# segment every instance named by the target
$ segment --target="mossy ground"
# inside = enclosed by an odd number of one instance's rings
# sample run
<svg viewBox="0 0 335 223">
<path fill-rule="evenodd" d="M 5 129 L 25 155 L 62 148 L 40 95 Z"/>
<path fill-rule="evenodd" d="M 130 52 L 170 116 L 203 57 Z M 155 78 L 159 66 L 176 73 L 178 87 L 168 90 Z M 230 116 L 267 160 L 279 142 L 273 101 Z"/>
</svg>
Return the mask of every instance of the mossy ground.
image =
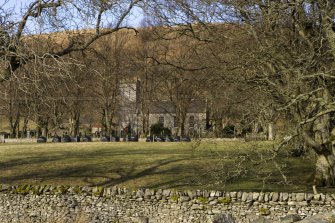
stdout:
<svg viewBox="0 0 335 223">
<path fill-rule="evenodd" d="M 164 188 L 187 189 L 227 190 L 234 191 L 240 190 L 245 191 L 311 191 L 314 168 L 314 161 L 313 156 L 295 158 L 291 156 L 288 151 L 284 150 L 272 161 L 268 159 L 272 156 L 270 149 L 276 144 L 272 142 L 231 142 L 151 143 L 74 143 L 20 144 L 0 144 L 0 183 L 13 184 L 28 184 L 33 185 L 40 184 L 62 185 L 117 186 L 132 188 Z"/>
</svg>

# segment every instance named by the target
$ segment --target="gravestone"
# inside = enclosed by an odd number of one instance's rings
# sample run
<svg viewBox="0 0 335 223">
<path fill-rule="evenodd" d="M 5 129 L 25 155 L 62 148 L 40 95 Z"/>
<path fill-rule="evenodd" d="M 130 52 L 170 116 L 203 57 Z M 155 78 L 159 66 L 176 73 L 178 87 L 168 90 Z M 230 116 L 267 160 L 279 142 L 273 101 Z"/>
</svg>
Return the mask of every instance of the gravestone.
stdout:
<svg viewBox="0 0 335 223">
<path fill-rule="evenodd" d="M 110 142 L 110 137 L 108 136 L 102 136 L 100 140 L 102 142 Z"/>
<path fill-rule="evenodd" d="M 89 136 L 85 136 L 82 138 L 82 142 L 92 142 L 92 138 Z"/>
<path fill-rule="evenodd" d="M 78 136 L 76 137 L 71 137 L 71 142 L 80 142 L 80 137 Z"/>
<path fill-rule="evenodd" d="M 41 136 L 37 138 L 37 143 L 46 143 L 47 142 L 47 138 L 42 136 Z"/>
<path fill-rule="evenodd" d="M 61 142 L 61 137 L 59 136 L 55 136 L 52 140 L 52 142 Z"/>
<path fill-rule="evenodd" d="M 111 142 L 119 142 L 120 140 L 120 138 L 116 136 L 112 136 L 110 139 Z"/>
<path fill-rule="evenodd" d="M 67 135 L 64 136 L 64 138 L 63 136 L 61 141 L 64 142 L 71 142 L 71 137 Z"/>
</svg>

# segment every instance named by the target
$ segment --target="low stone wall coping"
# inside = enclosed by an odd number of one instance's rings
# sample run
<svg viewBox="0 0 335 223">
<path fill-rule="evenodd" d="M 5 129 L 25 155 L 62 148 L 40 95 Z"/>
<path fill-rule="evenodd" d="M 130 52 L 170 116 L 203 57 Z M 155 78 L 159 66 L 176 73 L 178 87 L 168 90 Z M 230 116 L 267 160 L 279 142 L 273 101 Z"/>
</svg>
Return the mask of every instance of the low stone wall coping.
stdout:
<svg viewBox="0 0 335 223">
<path fill-rule="evenodd" d="M 126 195 L 132 198 L 141 199 L 151 199 L 158 200 L 171 198 L 176 201 L 188 201 L 194 199 L 200 199 L 202 203 L 209 203 L 216 200 L 220 203 L 227 204 L 232 202 L 261 203 L 275 203 L 291 205 L 300 204 L 300 205 L 317 204 L 323 204 L 327 203 L 335 205 L 335 193 L 322 193 L 314 194 L 310 193 L 266 192 L 242 192 L 210 190 L 186 190 L 164 189 L 144 189 L 146 188 L 133 189 L 127 188 L 94 186 L 96 187 L 82 186 L 69 186 L 61 185 L 57 186 L 49 185 L 14 185 L 0 184 L 0 193 L 20 194 L 24 195 L 29 194 L 34 194 L 39 195 L 43 194 L 47 195 L 62 194 L 80 194 L 91 195 L 99 197 L 109 197 L 119 195 Z"/>
<path fill-rule="evenodd" d="M 331 212 L 335 206 L 335 193 L 321 193 L 317 194 L 307 193 L 265 192 L 253 192 L 206 190 L 183 190 L 136 188 L 106 187 L 35 185 L 11 185 L 1 184 L 0 189 L 0 212 L 3 222 L 39 222 L 48 222 L 47 220 L 63 216 L 65 222 L 72 222 L 79 215 L 84 213 L 88 220 L 83 222 L 148 222 L 152 223 L 159 222 L 212 222 L 217 215 L 228 214 L 235 218 L 235 222 L 251 222 L 261 216 L 266 219 L 278 222 L 282 218 L 293 214 L 300 219 L 320 213 Z"/>
</svg>

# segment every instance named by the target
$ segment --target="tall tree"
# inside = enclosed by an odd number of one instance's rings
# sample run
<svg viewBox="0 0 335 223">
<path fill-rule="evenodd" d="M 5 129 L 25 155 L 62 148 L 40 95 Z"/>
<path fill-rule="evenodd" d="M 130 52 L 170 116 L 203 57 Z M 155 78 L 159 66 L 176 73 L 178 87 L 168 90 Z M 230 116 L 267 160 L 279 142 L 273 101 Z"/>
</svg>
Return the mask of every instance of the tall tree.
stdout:
<svg viewBox="0 0 335 223">
<path fill-rule="evenodd" d="M 95 45 L 95 49 L 91 52 L 89 61 L 90 61 L 92 71 L 94 75 L 96 83 L 94 87 L 94 93 L 97 98 L 97 101 L 102 113 L 102 123 L 104 128 L 104 132 L 109 135 L 112 135 L 112 131 L 115 130 L 113 123 L 115 120 L 120 103 L 120 87 L 123 82 L 129 78 L 132 54 L 129 46 L 132 34 L 129 32 L 123 31 L 125 32 L 120 32 L 111 37 L 105 37 L 99 40 Z"/>
</svg>

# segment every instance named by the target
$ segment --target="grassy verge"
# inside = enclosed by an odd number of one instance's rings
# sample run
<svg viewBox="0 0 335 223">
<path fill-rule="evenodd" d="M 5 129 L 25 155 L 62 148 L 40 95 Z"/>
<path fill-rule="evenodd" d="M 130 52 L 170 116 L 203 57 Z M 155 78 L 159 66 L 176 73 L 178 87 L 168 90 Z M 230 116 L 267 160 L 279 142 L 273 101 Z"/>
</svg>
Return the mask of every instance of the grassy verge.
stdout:
<svg viewBox="0 0 335 223">
<path fill-rule="evenodd" d="M 268 160 L 272 155 L 268 150 L 273 146 L 273 142 L 234 142 L 202 143 L 192 142 L 190 143 L 72 143 L 46 144 L 0 145 L 0 183 L 13 184 L 50 184 L 111 186 L 115 185 L 136 188 L 140 187 L 153 188 L 198 189 L 277 191 L 310 191 L 314 168 L 314 161 L 312 157 L 292 158 L 287 151 L 282 151 L 274 160 Z"/>
</svg>

